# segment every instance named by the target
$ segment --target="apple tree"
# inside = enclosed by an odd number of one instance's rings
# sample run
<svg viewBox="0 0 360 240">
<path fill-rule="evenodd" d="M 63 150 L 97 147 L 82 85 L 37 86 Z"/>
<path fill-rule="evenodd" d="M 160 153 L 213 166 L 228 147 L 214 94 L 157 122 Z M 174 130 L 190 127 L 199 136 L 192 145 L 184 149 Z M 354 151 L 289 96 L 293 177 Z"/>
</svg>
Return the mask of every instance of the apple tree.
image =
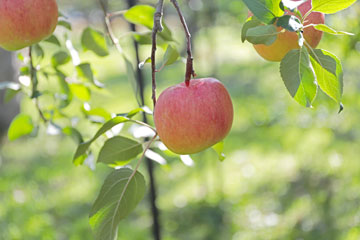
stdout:
<svg viewBox="0 0 360 240">
<path fill-rule="evenodd" d="M 89 220 L 96 239 L 116 239 L 118 226 L 136 207 L 146 194 L 146 181 L 139 167 L 145 159 L 150 179 L 150 194 L 155 239 L 160 239 L 155 179 L 152 163 L 161 161 L 168 155 L 179 154 L 179 158 L 210 148 L 218 154 L 220 161 L 224 160 L 223 140 L 230 131 L 233 119 L 233 107 L 230 96 L 222 83 L 212 77 L 197 79 L 194 67 L 190 32 L 177 0 L 159 0 L 155 6 L 136 4 L 134 0 L 129 0 L 127 10 L 109 11 L 107 0 L 98 0 L 99 8 L 103 11 L 104 31 L 95 30 L 92 26 L 85 27 L 80 40 L 83 49 L 77 49 L 71 41 L 72 24 L 52 0 L 24 0 L 12 1 L 0 0 L 0 47 L 11 51 L 18 50 L 18 59 L 23 62 L 18 83 L 7 82 L 0 85 L 6 92 L 5 97 L 7 101 L 20 93 L 31 100 L 37 112 L 38 118 L 34 119 L 29 115 L 21 113 L 14 118 L 8 132 L 8 138 L 12 141 L 24 136 L 33 135 L 43 128 L 50 134 L 60 134 L 73 138 L 78 147 L 72 159 L 75 166 L 93 164 L 92 159 L 97 158 L 96 163 L 108 165 L 112 170 L 104 181 L 101 189 L 91 208 Z M 325 14 L 332 14 L 351 6 L 356 0 L 330 0 L 295 1 L 287 0 L 242 0 L 250 11 L 242 30 L 242 41 L 249 41 L 263 58 L 270 61 L 280 61 L 280 74 L 287 89 L 293 98 L 303 106 L 311 107 L 319 88 L 338 103 L 342 111 L 343 77 L 341 62 L 335 55 L 324 49 L 316 49 L 324 33 L 339 35 L 352 35 L 346 32 L 335 30 L 325 24 Z M 89 104 L 93 91 L 98 91 L 107 87 L 97 79 L 92 67 L 92 63 L 81 60 L 79 51 L 91 51 L 100 58 L 109 55 L 110 51 L 117 51 L 125 64 L 129 81 L 134 85 L 134 93 L 138 101 L 138 107 L 128 112 L 112 112 L 105 108 L 94 108 Z M 178 14 L 179 24 L 183 27 L 186 41 L 186 53 L 184 82 L 166 89 L 157 100 L 156 85 L 156 73 L 165 67 L 179 60 L 181 56 L 176 39 L 164 20 L 164 4 L 171 4 Z M 124 18 L 132 29 L 130 33 L 135 49 L 136 67 L 125 52 L 112 23 L 114 18 Z M 149 65 L 151 69 L 152 107 L 147 106 L 148 102 L 145 96 L 143 69 Z M 137 137 L 131 138 L 121 135 L 121 128 L 124 124 L 137 126 L 144 130 Z M 79 120 L 97 125 L 97 130 L 90 138 L 84 134 L 85 130 L 78 126 Z M 148 58 L 140 60 L 138 52 L 139 45 L 151 45 Z M 158 46 L 166 51 L 158 65 L 156 52 Z M 44 44 L 51 45 L 57 50 L 49 56 Z M 72 71 L 64 70 L 63 65 L 72 63 Z M 95 150 L 94 144 L 101 144 L 99 151 Z M 162 156 L 154 151 L 162 151 Z M 77 108 L 73 111 L 74 101 Z M 139 27 L 147 31 L 138 31 Z"/>
</svg>

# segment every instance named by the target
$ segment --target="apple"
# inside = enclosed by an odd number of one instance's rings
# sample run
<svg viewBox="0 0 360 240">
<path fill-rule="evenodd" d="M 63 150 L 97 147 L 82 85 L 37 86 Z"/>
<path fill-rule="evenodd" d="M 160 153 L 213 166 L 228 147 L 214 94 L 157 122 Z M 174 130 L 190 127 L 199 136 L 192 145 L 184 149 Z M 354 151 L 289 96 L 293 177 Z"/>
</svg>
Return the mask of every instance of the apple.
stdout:
<svg viewBox="0 0 360 240">
<path fill-rule="evenodd" d="M 258 54 L 268 61 L 281 61 L 288 52 L 293 49 L 299 48 L 298 39 L 297 33 L 288 31 L 278 34 L 276 41 L 272 44 L 268 46 L 263 44 L 259 44 L 253 45 Z M 322 37 L 323 32 L 317 30 L 313 27 L 308 27 L 304 29 L 303 35 L 308 44 L 313 48 L 316 48 L 320 41 Z M 325 14 L 318 12 L 312 12 L 307 17 L 304 22 L 304 26 L 311 24 L 323 24 L 325 21 Z M 299 6 L 298 9 L 303 16 L 310 10 L 312 6 L 311 0 L 308 0 Z M 277 31 L 279 32 L 284 29 L 278 26 Z M 286 11 L 286 15 L 294 14 L 292 12 Z"/>
<path fill-rule="evenodd" d="M 229 94 L 225 87 L 219 80 L 212 78 L 204 78 L 200 79 L 192 79 L 188 87 L 185 83 L 181 83 L 168 88 L 161 93 L 156 104 L 154 111 L 154 122 L 160 138 L 167 148 L 178 154 L 190 154 L 199 152 L 215 144 L 225 138 L 231 128 L 233 119 L 233 105 Z"/>
<path fill-rule="evenodd" d="M 18 50 L 36 43 L 46 38 L 52 34 L 57 24 L 58 16 L 58 8 L 55 0 L 0 0 L 0 47 L 10 51 Z"/>
</svg>

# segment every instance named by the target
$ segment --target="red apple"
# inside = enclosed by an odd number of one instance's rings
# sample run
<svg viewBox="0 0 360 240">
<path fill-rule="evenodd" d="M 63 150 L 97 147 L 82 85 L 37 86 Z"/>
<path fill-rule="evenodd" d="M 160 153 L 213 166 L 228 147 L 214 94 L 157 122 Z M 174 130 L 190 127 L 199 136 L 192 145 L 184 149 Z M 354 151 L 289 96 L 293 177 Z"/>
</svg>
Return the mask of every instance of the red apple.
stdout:
<svg viewBox="0 0 360 240">
<path fill-rule="evenodd" d="M 233 119 L 233 105 L 229 93 L 221 82 L 213 78 L 204 78 L 202 79 L 195 79 L 191 80 L 189 86 L 183 83 L 170 87 L 163 91 L 159 97 L 154 112 L 154 122 L 161 140 L 171 151 L 180 154 L 190 154 L 199 152 L 215 144 L 225 138 L 231 128 Z"/>
<path fill-rule="evenodd" d="M 281 61 L 288 52 L 293 49 L 299 48 L 298 41 L 298 35 L 294 32 L 287 31 L 278 34 L 276 41 L 272 44 L 268 46 L 263 44 L 254 45 L 255 50 L 257 51 L 260 56 L 269 61 Z M 312 48 L 316 48 L 320 41 L 322 37 L 323 32 L 317 30 L 313 27 L 309 27 L 304 29 L 304 33 L 303 34 L 305 39 L 309 44 Z M 323 24 L 325 21 L 325 14 L 318 12 L 311 12 L 304 22 L 304 26 L 311 24 Z M 311 0 L 310 0 L 300 5 L 298 9 L 303 16 L 312 8 Z M 293 15 L 294 14 L 288 11 L 285 13 L 288 15 Z M 277 30 L 279 32 L 284 28 L 278 27 Z"/>
<path fill-rule="evenodd" d="M 0 0 L 0 47 L 11 51 L 20 49 L 36 43 L 46 38 L 52 34 L 57 24 L 58 14 L 58 8 L 55 0 Z"/>
</svg>

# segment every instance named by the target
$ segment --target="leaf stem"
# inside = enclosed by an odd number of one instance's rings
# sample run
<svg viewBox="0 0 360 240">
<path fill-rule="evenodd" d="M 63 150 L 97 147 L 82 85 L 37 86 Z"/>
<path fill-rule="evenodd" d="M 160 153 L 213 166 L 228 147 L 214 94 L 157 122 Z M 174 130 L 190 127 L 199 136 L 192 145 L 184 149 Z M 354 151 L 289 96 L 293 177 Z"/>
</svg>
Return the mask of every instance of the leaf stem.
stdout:
<svg viewBox="0 0 360 240">
<path fill-rule="evenodd" d="M 180 18 L 180 20 L 184 28 L 185 33 L 187 42 L 187 60 L 186 67 L 185 80 L 186 86 L 189 86 L 191 77 L 195 77 L 196 75 L 193 66 L 193 60 L 191 42 L 191 35 L 188 28 L 187 24 L 178 4 L 177 0 L 171 0 Z"/>
</svg>

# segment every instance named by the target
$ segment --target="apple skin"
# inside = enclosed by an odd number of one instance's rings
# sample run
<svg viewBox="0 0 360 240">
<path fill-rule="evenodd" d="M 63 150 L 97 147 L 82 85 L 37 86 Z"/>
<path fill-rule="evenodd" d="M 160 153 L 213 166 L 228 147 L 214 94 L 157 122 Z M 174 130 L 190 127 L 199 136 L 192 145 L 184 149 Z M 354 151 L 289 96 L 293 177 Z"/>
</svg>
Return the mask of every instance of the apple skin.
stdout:
<svg viewBox="0 0 360 240">
<path fill-rule="evenodd" d="M 258 54 L 268 61 L 273 61 L 277 62 L 282 60 L 284 57 L 290 50 L 299 48 L 298 41 L 298 35 L 294 32 L 286 31 L 283 33 L 279 33 L 275 42 L 268 46 L 263 44 L 259 44 L 253 45 Z M 323 32 L 317 30 L 313 27 L 305 28 L 303 34 L 305 39 L 309 44 L 312 48 L 316 48 L 322 38 Z M 325 21 L 325 14 L 318 12 L 313 12 L 305 19 L 304 26 L 311 24 L 323 24 Z M 309 0 L 298 7 L 298 9 L 301 13 L 303 15 L 311 9 L 311 0 Z M 279 32 L 284 28 L 278 27 L 277 30 Z M 288 14 L 294 15 L 290 12 L 286 12 L 287 16 Z"/>
<path fill-rule="evenodd" d="M 58 18 L 58 8 L 55 0 L 0 0 L 0 47 L 10 51 L 18 50 L 36 43 L 46 38 L 52 34 L 57 24 Z"/>
<path fill-rule="evenodd" d="M 229 94 L 225 87 L 219 80 L 212 78 L 205 78 L 201 79 L 192 79 L 188 87 L 183 83 L 170 87 L 163 91 L 159 97 L 154 110 L 154 119 L 155 125 L 161 140 L 170 150 L 178 154 L 190 154 L 199 152 L 215 144 L 225 138 L 231 128 L 233 120 L 233 105 Z"/>
</svg>

